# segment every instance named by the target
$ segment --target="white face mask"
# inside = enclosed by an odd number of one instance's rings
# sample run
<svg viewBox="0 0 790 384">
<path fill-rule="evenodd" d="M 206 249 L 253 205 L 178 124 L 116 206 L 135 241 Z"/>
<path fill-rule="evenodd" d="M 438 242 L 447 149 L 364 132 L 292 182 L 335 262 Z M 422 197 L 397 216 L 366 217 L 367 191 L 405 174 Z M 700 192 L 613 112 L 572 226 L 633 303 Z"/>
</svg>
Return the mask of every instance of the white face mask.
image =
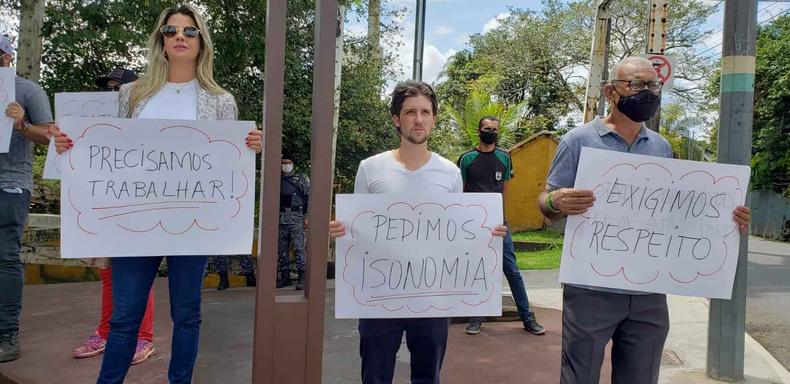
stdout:
<svg viewBox="0 0 790 384">
<path fill-rule="evenodd" d="M 283 172 L 286 173 L 291 173 L 293 170 L 293 164 L 282 164 L 281 167 Z"/>
</svg>

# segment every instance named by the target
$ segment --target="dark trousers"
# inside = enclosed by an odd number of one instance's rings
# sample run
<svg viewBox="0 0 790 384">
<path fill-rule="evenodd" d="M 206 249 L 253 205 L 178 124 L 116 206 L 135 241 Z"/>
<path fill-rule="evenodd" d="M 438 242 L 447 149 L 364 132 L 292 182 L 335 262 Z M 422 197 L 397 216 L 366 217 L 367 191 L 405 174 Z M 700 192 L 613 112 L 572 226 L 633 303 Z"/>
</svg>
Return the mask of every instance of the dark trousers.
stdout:
<svg viewBox="0 0 790 384">
<path fill-rule="evenodd" d="M 397 353 L 400 347 L 404 331 L 410 355 L 411 383 L 418 384 L 439 383 L 441 368 L 446 349 L 449 323 L 449 318 L 416 318 L 412 319 L 360 319 L 358 328 L 360 335 L 360 354 L 362 358 L 362 384 L 392 384 Z"/>
<path fill-rule="evenodd" d="M 534 319 L 534 314 L 530 311 L 529 301 L 524 282 L 521 274 L 518 268 L 514 245 L 509 228 L 503 240 L 503 271 L 512 293 L 517 309 L 522 321 L 525 322 Z M 483 321 L 484 317 L 477 317 L 472 319 Z"/>
<path fill-rule="evenodd" d="M 24 275 L 23 264 L 20 259 L 21 239 L 24 226 L 27 220 L 31 195 L 27 190 L 22 193 L 11 193 L 0 190 L 0 333 L 4 334 L 8 333 L 15 334 L 19 332 L 19 318 L 21 309 L 22 293 L 24 282 Z"/>
<path fill-rule="evenodd" d="M 115 258 L 112 265 L 113 293 L 114 308 L 110 325 L 110 332 L 97 384 L 119 384 L 123 382 L 133 357 L 138 339 L 137 335 L 142 321 L 155 275 L 163 257 L 141 257 Z M 171 357 L 168 374 L 170 384 L 184 384 L 191 383 L 194 364 L 197 356 L 201 318 L 201 295 L 203 276 L 207 261 L 207 256 L 171 256 L 167 258 L 168 268 L 168 278 L 173 326 Z"/>
<path fill-rule="evenodd" d="M 658 382 L 659 369 L 663 348 L 669 329 L 669 321 L 666 296 L 662 294 L 634 295 L 597 291 L 565 285 L 563 291 L 563 318 L 561 384 L 587 384 L 598 383 L 606 345 L 612 339 L 612 384 L 654 384 Z"/>
</svg>

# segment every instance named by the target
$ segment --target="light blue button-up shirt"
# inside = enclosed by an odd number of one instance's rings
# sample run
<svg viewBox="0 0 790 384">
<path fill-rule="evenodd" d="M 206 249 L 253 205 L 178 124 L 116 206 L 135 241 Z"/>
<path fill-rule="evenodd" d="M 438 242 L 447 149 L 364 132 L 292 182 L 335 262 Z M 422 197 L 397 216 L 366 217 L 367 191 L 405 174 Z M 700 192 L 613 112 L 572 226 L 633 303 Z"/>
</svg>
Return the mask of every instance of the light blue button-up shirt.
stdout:
<svg viewBox="0 0 790 384">
<path fill-rule="evenodd" d="M 550 191 L 562 188 L 573 188 L 576 176 L 581 148 L 586 147 L 660 157 L 673 158 L 671 146 L 667 140 L 657 133 L 650 130 L 643 124 L 638 135 L 630 145 L 615 131 L 606 126 L 599 117 L 595 117 L 592 121 L 569 131 L 562 139 L 555 154 L 547 179 L 547 190 Z M 627 294 L 648 294 L 643 292 L 610 288 L 573 285 L 577 287 L 608 292 Z"/>
</svg>

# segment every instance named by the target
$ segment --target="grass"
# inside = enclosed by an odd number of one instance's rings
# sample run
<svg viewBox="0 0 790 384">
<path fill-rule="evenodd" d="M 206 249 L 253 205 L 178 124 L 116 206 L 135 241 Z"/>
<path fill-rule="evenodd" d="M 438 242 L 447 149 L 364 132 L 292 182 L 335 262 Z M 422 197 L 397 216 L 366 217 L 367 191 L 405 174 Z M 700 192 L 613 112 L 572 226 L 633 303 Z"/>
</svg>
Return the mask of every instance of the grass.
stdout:
<svg viewBox="0 0 790 384">
<path fill-rule="evenodd" d="M 563 235 L 559 231 L 548 229 L 537 231 L 528 231 L 513 233 L 512 236 L 514 241 L 523 241 L 552 244 L 547 249 L 533 252 L 520 251 L 516 252 L 517 261 L 517 265 L 520 270 L 545 270 L 558 269 L 560 265 L 563 239 Z"/>
<path fill-rule="evenodd" d="M 522 241 L 539 242 L 561 244 L 563 240 L 563 235 L 558 231 L 550 229 L 545 229 L 543 230 L 535 231 L 531 231 L 517 232 L 512 234 L 513 241 Z"/>
<path fill-rule="evenodd" d="M 552 247 L 548 249 L 534 252 L 516 252 L 518 270 L 544 270 L 559 269 L 561 256 L 561 247 Z"/>
</svg>

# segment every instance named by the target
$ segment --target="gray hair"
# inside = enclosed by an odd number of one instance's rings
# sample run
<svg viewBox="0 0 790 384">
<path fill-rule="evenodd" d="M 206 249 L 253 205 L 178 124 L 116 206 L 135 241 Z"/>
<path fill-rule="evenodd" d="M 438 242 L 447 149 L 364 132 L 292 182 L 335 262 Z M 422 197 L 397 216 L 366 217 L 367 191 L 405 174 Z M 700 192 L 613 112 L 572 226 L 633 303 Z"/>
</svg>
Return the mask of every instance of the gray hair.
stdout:
<svg viewBox="0 0 790 384">
<path fill-rule="evenodd" d="M 631 65 L 646 64 L 652 68 L 653 66 L 652 62 L 647 59 L 643 57 L 637 56 L 631 56 L 625 58 L 613 66 L 610 71 L 608 81 L 617 79 L 618 73 L 623 66 L 627 65 Z"/>
</svg>

